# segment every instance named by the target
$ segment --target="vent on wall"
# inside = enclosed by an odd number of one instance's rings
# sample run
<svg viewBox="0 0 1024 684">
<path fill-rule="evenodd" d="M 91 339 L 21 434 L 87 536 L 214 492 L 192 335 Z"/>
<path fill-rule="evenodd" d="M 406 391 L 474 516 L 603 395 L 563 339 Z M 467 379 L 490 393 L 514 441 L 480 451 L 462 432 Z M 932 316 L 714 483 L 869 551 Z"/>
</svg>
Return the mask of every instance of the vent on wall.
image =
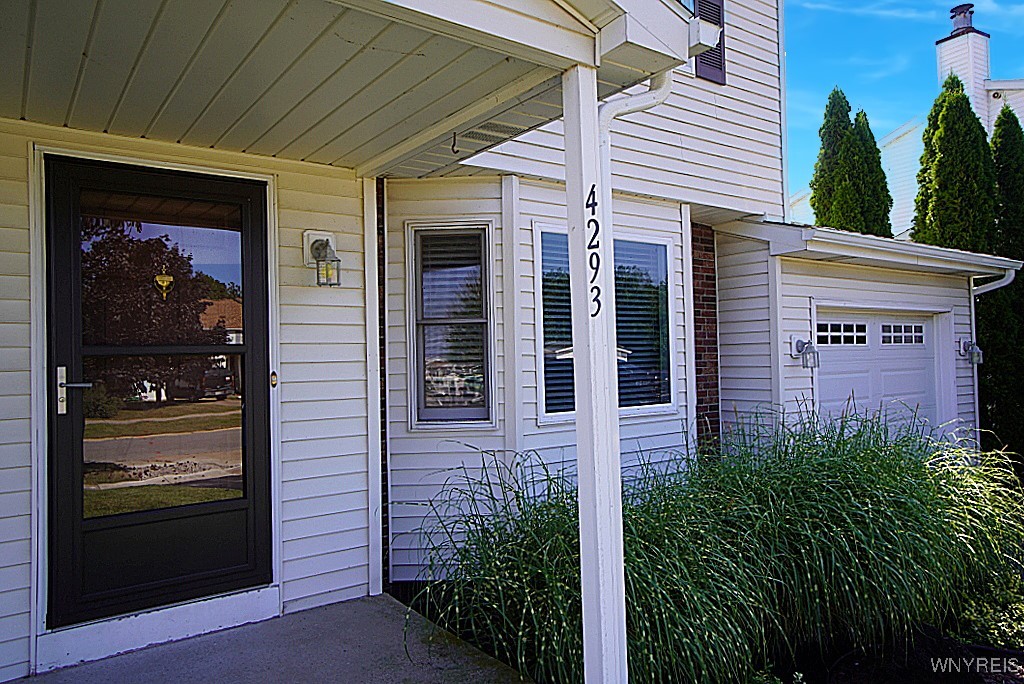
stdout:
<svg viewBox="0 0 1024 684">
<path fill-rule="evenodd" d="M 696 16 L 722 27 L 723 31 L 718 45 L 714 48 L 697 56 L 696 61 L 696 75 L 701 78 L 715 83 L 726 84 L 725 51 L 726 31 L 724 30 L 725 24 L 724 0 L 696 0 Z"/>
</svg>

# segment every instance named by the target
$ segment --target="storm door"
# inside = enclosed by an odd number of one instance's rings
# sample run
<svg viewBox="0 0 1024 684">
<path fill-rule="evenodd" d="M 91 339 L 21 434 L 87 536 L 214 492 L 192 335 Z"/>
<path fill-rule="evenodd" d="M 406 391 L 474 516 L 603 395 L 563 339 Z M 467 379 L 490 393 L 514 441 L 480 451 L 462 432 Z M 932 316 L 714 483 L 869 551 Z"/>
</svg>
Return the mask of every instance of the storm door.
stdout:
<svg viewBox="0 0 1024 684">
<path fill-rule="evenodd" d="M 267 328 L 266 185 L 258 182 L 50 156 L 45 159 L 48 311 L 49 516 L 47 625 L 52 628 L 269 583 L 271 579 Z"/>
</svg>

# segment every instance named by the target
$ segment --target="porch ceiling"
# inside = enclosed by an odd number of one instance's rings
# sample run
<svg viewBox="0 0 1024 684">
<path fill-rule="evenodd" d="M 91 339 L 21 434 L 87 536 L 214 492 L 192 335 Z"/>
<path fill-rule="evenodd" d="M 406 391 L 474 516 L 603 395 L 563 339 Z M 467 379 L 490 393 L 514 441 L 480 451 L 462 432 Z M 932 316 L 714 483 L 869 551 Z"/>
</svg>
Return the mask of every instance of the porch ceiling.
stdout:
<svg viewBox="0 0 1024 684">
<path fill-rule="evenodd" d="M 560 71 L 554 66 L 513 56 L 386 16 L 325 0 L 12 0 L 5 3 L 0 30 L 0 117 L 352 168 L 361 175 L 420 176 L 447 173 L 462 159 L 561 116 Z M 602 96 L 624 87 L 622 68 L 602 80 Z M 352 0 L 362 6 L 376 0 Z M 642 72 L 627 76 L 638 81 Z"/>
</svg>

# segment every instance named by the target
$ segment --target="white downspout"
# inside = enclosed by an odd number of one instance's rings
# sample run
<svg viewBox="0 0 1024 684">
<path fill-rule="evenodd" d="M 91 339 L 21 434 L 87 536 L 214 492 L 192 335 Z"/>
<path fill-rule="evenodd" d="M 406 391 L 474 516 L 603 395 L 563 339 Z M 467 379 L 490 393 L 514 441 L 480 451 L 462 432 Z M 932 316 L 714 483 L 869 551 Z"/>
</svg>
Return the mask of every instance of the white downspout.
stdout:
<svg viewBox="0 0 1024 684">
<path fill-rule="evenodd" d="M 1013 282 L 1017 271 L 1011 269 L 1004 272 L 1003 278 L 980 285 L 972 287 L 972 293 L 974 297 L 1005 287 Z M 972 277 L 972 285 L 974 279 Z"/>
<path fill-rule="evenodd" d="M 599 105 L 599 139 L 600 169 L 602 193 L 602 225 L 613 227 L 612 196 L 612 154 L 611 127 L 615 118 L 625 115 L 646 110 L 665 102 L 672 92 L 672 72 L 669 70 L 655 75 L 650 79 L 649 89 L 645 92 L 604 102 Z"/>
</svg>

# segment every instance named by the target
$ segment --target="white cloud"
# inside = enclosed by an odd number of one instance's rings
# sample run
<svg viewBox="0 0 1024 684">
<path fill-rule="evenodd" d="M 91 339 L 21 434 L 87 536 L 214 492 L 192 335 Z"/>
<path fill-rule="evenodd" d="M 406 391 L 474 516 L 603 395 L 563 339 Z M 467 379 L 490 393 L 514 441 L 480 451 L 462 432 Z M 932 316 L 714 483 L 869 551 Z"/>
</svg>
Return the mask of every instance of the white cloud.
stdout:
<svg viewBox="0 0 1024 684">
<path fill-rule="evenodd" d="M 938 9 L 923 9 L 918 5 L 890 0 L 880 0 L 863 4 L 858 4 L 828 0 L 796 0 L 795 5 L 810 10 L 831 12 L 872 17 L 924 22 L 934 22 L 942 19 L 942 12 Z M 987 0 L 992 3 L 996 0 Z"/>
<path fill-rule="evenodd" d="M 1016 3 L 1002 2 L 998 0 L 975 0 L 975 26 L 982 30 L 988 30 L 1004 32 L 1015 34 L 1024 34 L 1024 3 Z"/>
<path fill-rule="evenodd" d="M 894 76 L 907 71 L 913 62 L 908 54 L 897 54 L 878 58 L 871 58 L 859 56 L 854 56 L 841 61 L 842 65 L 853 68 L 861 79 L 871 81 L 880 80 Z"/>
</svg>

